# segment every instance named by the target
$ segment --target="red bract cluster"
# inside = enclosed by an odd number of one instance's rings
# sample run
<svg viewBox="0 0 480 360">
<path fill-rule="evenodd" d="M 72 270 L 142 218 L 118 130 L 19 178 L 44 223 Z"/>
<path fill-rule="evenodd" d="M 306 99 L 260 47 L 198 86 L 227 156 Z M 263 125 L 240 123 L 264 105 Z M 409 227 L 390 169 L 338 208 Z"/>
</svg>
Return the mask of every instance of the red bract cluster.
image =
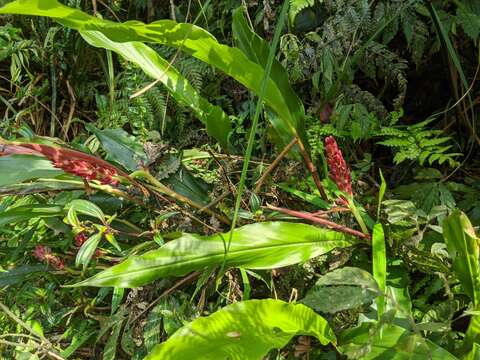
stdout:
<svg viewBox="0 0 480 360">
<path fill-rule="evenodd" d="M 0 144 L 0 156 L 4 155 L 21 154 L 44 156 L 50 160 L 55 167 L 61 169 L 66 172 L 83 178 L 88 181 L 96 180 L 104 184 L 108 184 L 114 186 L 119 186 L 119 181 L 113 177 L 120 175 L 129 177 L 124 173 L 122 173 L 109 163 L 97 157 L 74 150 L 50 146 L 42 144 L 24 143 L 16 144 Z"/>
<path fill-rule="evenodd" d="M 32 255 L 40 261 L 45 261 L 56 269 L 58 270 L 62 270 L 64 268 L 64 264 L 62 260 L 56 256 L 52 254 L 51 249 L 42 245 L 37 245 L 34 250 Z"/>
<path fill-rule="evenodd" d="M 59 160 L 51 161 L 56 168 L 59 168 L 66 172 L 83 178 L 87 180 L 97 180 L 104 184 L 109 184 L 113 186 L 118 186 L 119 181 L 113 177 L 118 175 L 114 169 L 105 168 L 89 162 L 84 160 L 74 160 L 63 159 Z"/>
<path fill-rule="evenodd" d="M 88 234 L 82 231 L 83 232 L 78 233 L 74 238 L 75 240 L 75 244 L 77 247 L 81 247 L 83 244 L 88 238 Z"/>
<path fill-rule="evenodd" d="M 331 135 L 325 139 L 325 145 L 330 178 L 335 182 L 340 190 L 347 194 L 351 196 L 353 195 L 351 181 L 351 176 L 350 171 L 343 157 L 341 150 L 339 149 L 335 139 Z"/>
</svg>

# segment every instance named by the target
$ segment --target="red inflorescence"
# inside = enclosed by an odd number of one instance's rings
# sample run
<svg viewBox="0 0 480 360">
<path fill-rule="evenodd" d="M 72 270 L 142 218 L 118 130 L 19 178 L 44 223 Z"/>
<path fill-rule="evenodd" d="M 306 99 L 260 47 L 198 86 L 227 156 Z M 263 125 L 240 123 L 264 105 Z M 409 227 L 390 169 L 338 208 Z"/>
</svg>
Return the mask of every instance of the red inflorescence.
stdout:
<svg viewBox="0 0 480 360">
<path fill-rule="evenodd" d="M 353 195 L 351 181 L 351 176 L 350 171 L 346 163 L 334 137 L 330 136 L 325 139 L 325 145 L 327 158 L 327 162 L 329 167 L 329 175 L 331 179 L 335 182 L 340 190 L 347 194 L 351 196 Z"/>
<path fill-rule="evenodd" d="M 56 256 L 52 254 L 51 249 L 42 245 L 37 245 L 34 250 L 32 255 L 40 261 L 45 261 L 56 269 L 58 270 L 62 270 L 64 268 L 64 264 L 62 260 Z"/>
<path fill-rule="evenodd" d="M 83 231 L 74 236 L 75 241 L 75 245 L 78 247 L 81 247 L 86 240 L 88 239 L 88 234 L 85 232 Z"/>
<path fill-rule="evenodd" d="M 118 175 L 114 169 L 105 168 L 84 160 L 56 159 L 52 161 L 54 166 L 61 169 L 66 172 L 74 175 L 79 176 L 87 180 L 97 180 L 104 184 L 108 184 L 114 186 L 118 186 L 119 181 L 113 177 Z"/>
</svg>

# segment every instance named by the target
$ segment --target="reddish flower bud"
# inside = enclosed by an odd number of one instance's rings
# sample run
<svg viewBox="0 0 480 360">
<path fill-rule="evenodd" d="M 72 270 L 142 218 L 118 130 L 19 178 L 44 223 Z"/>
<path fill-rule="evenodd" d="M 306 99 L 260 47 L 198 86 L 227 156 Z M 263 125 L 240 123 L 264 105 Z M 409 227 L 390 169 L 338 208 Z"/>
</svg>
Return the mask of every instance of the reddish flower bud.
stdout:
<svg viewBox="0 0 480 360">
<path fill-rule="evenodd" d="M 100 250 L 102 249 L 97 248 L 94 253 L 93 257 L 96 258 L 98 258 L 104 255 L 104 251 Z"/>
<path fill-rule="evenodd" d="M 32 255 L 40 261 L 45 261 L 56 269 L 58 270 L 62 270 L 64 268 L 64 264 L 63 260 L 52 254 L 51 249 L 42 245 L 37 245 L 35 248 Z"/>
<path fill-rule="evenodd" d="M 351 196 L 353 195 L 351 181 L 351 176 L 350 171 L 343 157 L 341 150 L 339 149 L 335 139 L 331 135 L 325 139 L 325 146 L 329 171 L 329 175 L 332 180 L 336 183 L 338 187 L 342 192 L 346 193 Z"/>
<path fill-rule="evenodd" d="M 51 254 L 51 250 L 49 248 L 42 245 L 38 245 L 35 248 L 34 252 L 33 250 L 33 256 L 39 260 L 39 261 L 43 261 L 45 260 L 47 256 Z"/>
<path fill-rule="evenodd" d="M 85 232 L 83 231 L 74 236 L 75 241 L 75 245 L 78 247 L 81 247 L 86 240 L 88 239 L 88 234 Z"/>
<path fill-rule="evenodd" d="M 96 180 L 100 181 L 103 185 L 109 184 L 113 186 L 117 186 L 120 182 L 112 177 L 119 175 L 114 169 L 105 168 L 96 164 L 83 160 L 53 159 L 52 162 L 54 166 L 66 172 L 83 178 L 89 181 L 92 180 Z"/>
</svg>

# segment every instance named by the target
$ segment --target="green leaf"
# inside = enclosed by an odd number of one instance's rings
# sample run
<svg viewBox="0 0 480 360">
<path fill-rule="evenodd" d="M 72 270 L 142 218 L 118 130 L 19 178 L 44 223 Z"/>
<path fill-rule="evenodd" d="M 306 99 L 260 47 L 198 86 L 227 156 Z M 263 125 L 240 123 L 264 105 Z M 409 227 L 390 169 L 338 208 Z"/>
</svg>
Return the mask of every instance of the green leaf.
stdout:
<svg viewBox="0 0 480 360">
<path fill-rule="evenodd" d="M 317 311 L 329 313 L 333 313 L 344 310 L 352 309 L 371 302 L 379 295 L 379 290 L 374 278 L 366 271 L 359 268 L 349 267 L 346 267 L 329 272 L 318 280 L 313 288 L 309 290 L 306 296 L 301 302 L 313 308 Z"/>
<path fill-rule="evenodd" d="M 36 273 L 47 271 L 48 267 L 44 265 L 21 265 L 6 271 L 0 272 L 0 287 L 17 284 L 23 281 L 30 275 Z"/>
<path fill-rule="evenodd" d="M 66 208 L 73 212 L 82 214 L 94 217 L 105 223 L 105 216 L 102 210 L 95 204 L 89 201 L 81 199 L 76 199 L 67 204 Z"/>
<path fill-rule="evenodd" d="M 8 156 L 0 156 L 0 173 L 2 174 L 0 177 L 0 186 L 10 185 L 36 178 L 52 178 L 63 174 L 63 171 L 54 168 L 50 161 L 38 156 L 32 155 L 10 155 Z"/>
<path fill-rule="evenodd" d="M 452 260 L 453 269 L 463 288 L 473 303 L 474 310 L 480 310 L 480 269 L 479 258 L 480 252 L 479 243 L 479 239 L 476 235 L 472 225 L 466 215 L 459 210 L 456 210 L 443 221 L 443 236 L 449 253 Z M 466 352 L 470 350 L 474 342 L 480 342 L 480 316 L 472 316 L 465 338 L 463 350 Z"/>
<path fill-rule="evenodd" d="M 122 288 L 114 288 L 113 291 L 112 298 L 111 311 L 111 315 L 113 315 L 120 305 L 123 299 L 125 290 Z"/>
<path fill-rule="evenodd" d="M 279 300 L 268 299 L 264 300 L 252 300 L 235 303 L 224 308 L 207 317 L 197 319 L 178 330 L 165 342 L 156 346 L 144 360 L 193 359 L 199 360 L 226 359 L 234 360 L 255 359 L 260 360 L 271 350 L 277 348 L 283 348 L 290 340 L 294 336 L 303 334 L 313 336 L 319 340 L 322 345 L 336 342 L 335 335 L 325 319 L 304 305 L 298 304 L 290 304 Z"/>
<path fill-rule="evenodd" d="M 464 357 L 464 360 L 480 360 L 480 345 L 476 343 L 474 343 L 472 349 L 468 354 L 468 355 Z"/>
<path fill-rule="evenodd" d="M 314 5 L 315 1 L 316 0 L 290 0 L 289 19 L 290 25 L 293 26 L 295 25 L 295 20 L 298 14 L 303 10 Z"/>
<path fill-rule="evenodd" d="M 380 289 L 381 293 L 385 293 L 386 287 L 386 259 L 387 261 L 384 233 L 383 227 L 380 223 L 374 225 L 372 240 L 372 255 L 373 271 L 373 275 Z M 385 299 L 383 296 L 379 296 L 377 300 L 377 310 L 379 319 L 383 315 L 385 308 Z"/>
<path fill-rule="evenodd" d="M 123 325 L 123 321 L 116 321 L 112 327 L 112 331 L 105 345 L 104 349 L 103 360 L 115 360 L 116 358 L 116 354 L 118 339 Z"/>
<path fill-rule="evenodd" d="M 94 17 L 79 10 L 67 7 L 54 0 L 19 0 L 7 4 L 0 9 L 0 13 L 20 14 L 51 17 L 63 25 L 81 31 L 99 31 L 112 41 L 121 43 L 138 41 L 158 43 L 177 48 L 217 68 L 238 81 L 256 94 L 260 93 L 264 70 L 262 66 L 251 60 L 239 49 L 218 43 L 215 37 L 202 28 L 186 23 L 178 23 L 172 20 L 160 20 L 147 24 L 137 21 L 129 21 L 122 23 L 118 23 Z M 284 94 L 285 88 L 280 88 L 272 76 L 268 82 L 264 99 L 266 104 L 279 115 L 282 121 L 283 128 L 290 133 L 290 138 L 298 133 L 305 145 L 304 129 L 296 129 L 292 127 L 296 124 L 300 127 L 304 114 L 304 108 L 296 95 L 292 97 L 290 92 Z"/>
<path fill-rule="evenodd" d="M 147 158 L 142 145 L 137 140 L 122 129 L 112 129 L 100 130 L 88 123 L 85 127 L 98 138 L 103 148 L 107 154 L 108 158 L 120 164 L 129 171 L 134 171 L 143 164 L 146 164 Z"/>
<path fill-rule="evenodd" d="M 480 33 L 480 15 L 468 11 L 465 6 L 461 5 L 457 10 L 457 18 L 459 22 L 462 26 L 465 32 L 473 41 L 477 41 Z"/>
<path fill-rule="evenodd" d="M 185 77 L 181 75 L 171 63 L 164 59 L 148 46 L 140 42 L 116 42 L 111 40 L 101 32 L 97 31 L 80 31 L 81 36 L 92 46 L 108 49 L 117 53 L 127 60 L 139 66 L 146 74 L 159 81 L 168 89 L 176 100 L 190 107 L 197 117 L 206 126 L 208 134 L 215 138 L 226 150 L 228 147 L 228 136 L 231 131 L 230 121 L 227 115 L 220 107 L 213 105 L 200 95 Z"/>
<path fill-rule="evenodd" d="M 387 186 L 387 185 L 382 172 L 381 169 L 379 170 L 381 181 L 381 183 L 378 195 L 377 215 L 377 221 L 379 221 L 380 216 L 380 212 L 381 206 L 383 199 Z"/>
<path fill-rule="evenodd" d="M 53 217 L 62 215 L 64 211 L 62 207 L 56 205 L 44 204 L 34 204 L 28 205 L 18 206 L 6 211 L 0 213 L 0 227 L 9 224 L 17 223 L 36 218 Z"/>
<path fill-rule="evenodd" d="M 350 359 L 377 360 L 404 360 L 419 359 L 442 360 L 457 360 L 457 358 L 431 341 L 395 325 L 388 325 L 376 328 L 376 323 L 364 323 L 356 328 L 348 330 L 341 334 L 339 341 L 339 350 Z"/>
<path fill-rule="evenodd" d="M 89 263 L 102 237 L 102 233 L 96 233 L 88 238 L 78 251 L 75 261 L 75 265 L 78 266 L 83 265 L 83 269 L 85 269 Z"/>
<path fill-rule="evenodd" d="M 270 121 L 280 137 L 282 138 L 282 147 L 285 147 L 292 139 L 292 134 L 298 135 L 302 141 L 306 138 L 303 132 L 303 121 L 304 111 L 303 104 L 300 99 L 291 87 L 289 83 L 288 74 L 278 60 L 274 59 L 272 65 L 270 73 L 270 77 L 275 83 L 277 87 L 281 92 L 291 114 L 295 114 L 286 122 L 282 114 L 277 112 L 280 117 L 271 117 Z M 261 66 L 265 69 L 267 64 L 268 56 L 270 49 L 268 43 L 250 29 L 245 18 L 243 7 L 238 7 L 233 13 L 233 20 L 232 25 L 233 35 L 239 47 L 248 58 L 251 61 Z M 268 90 L 264 97 L 268 99 Z"/>
<path fill-rule="evenodd" d="M 480 305 L 480 267 L 479 260 L 480 250 L 477 236 L 475 234 L 473 227 L 468 218 L 463 212 L 456 210 L 443 221 L 443 234 L 445 242 L 453 264 L 453 269 L 461 284 L 475 306 Z"/>
<path fill-rule="evenodd" d="M 268 269 L 286 266 L 305 261 L 328 252 L 337 247 L 347 247 L 355 243 L 355 239 L 342 233 L 320 228 L 305 224 L 282 222 L 263 222 L 244 226 L 235 230 L 229 252 L 225 255 L 225 243 L 229 237 L 229 233 L 221 233 L 210 236 L 201 236 L 194 234 L 185 234 L 179 238 L 168 243 L 160 248 L 141 255 L 128 258 L 123 262 L 73 286 L 100 286 L 133 287 L 141 286 L 161 277 L 172 276 L 181 276 L 195 270 L 221 265 L 225 259 L 225 267 L 240 267 L 248 269 Z"/>
</svg>

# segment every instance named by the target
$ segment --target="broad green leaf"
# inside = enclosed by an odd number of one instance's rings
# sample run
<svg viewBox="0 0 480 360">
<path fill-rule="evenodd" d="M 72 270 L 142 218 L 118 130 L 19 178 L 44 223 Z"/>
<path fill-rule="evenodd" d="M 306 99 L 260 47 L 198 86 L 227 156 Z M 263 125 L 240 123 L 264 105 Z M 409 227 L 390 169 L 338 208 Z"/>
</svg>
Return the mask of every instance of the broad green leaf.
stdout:
<svg viewBox="0 0 480 360">
<path fill-rule="evenodd" d="M 287 303 L 279 300 L 267 299 L 265 300 L 252 300 L 240 302 L 230 305 L 205 318 L 198 318 L 175 332 L 167 341 L 156 346 L 144 360 L 192 359 L 201 360 L 223 359 L 238 360 L 261 360 L 270 350 L 283 348 L 294 335 L 308 335 L 317 338 L 323 346 L 336 341 L 336 337 L 325 319 L 304 305 Z"/>
<path fill-rule="evenodd" d="M 388 269 L 387 276 L 386 290 L 385 291 L 387 295 L 386 297 L 385 312 L 395 311 L 395 318 L 408 319 L 407 321 L 403 321 L 402 324 L 410 324 L 413 316 L 412 311 L 412 303 L 409 292 L 410 279 L 408 274 L 405 269 L 406 267 L 404 263 L 397 259 L 389 259 L 387 269 Z M 410 326 L 405 327 L 410 329 Z"/>
<path fill-rule="evenodd" d="M 56 169 L 47 159 L 33 155 L 10 155 L 8 156 L 0 156 L 0 186 L 12 185 L 23 181 L 42 177 L 43 178 L 52 178 L 63 174 L 63 171 Z"/>
<path fill-rule="evenodd" d="M 110 159 L 120 164 L 129 171 L 133 171 L 148 161 L 142 145 L 137 140 L 122 129 L 112 129 L 100 130 L 93 126 L 87 123 L 86 128 L 96 136 L 99 140 L 109 159 Z"/>
<path fill-rule="evenodd" d="M 48 267 L 44 265 L 21 265 L 6 271 L 0 272 L 0 287 L 16 284 L 21 282 L 26 279 L 30 275 L 36 273 L 47 271 Z"/>
<path fill-rule="evenodd" d="M 372 240 L 372 253 L 373 275 L 377 283 L 382 294 L 384 294 L 386 289 L 386 259 L 387 261 L 386 253 L 385 240 L 383 228 L 380 222 L 374 225 Z M 382 315 L 385 309 L 385 299 L 383 296 L 379 296 L 377 300 L 377 309 L 379 320 Z"/>
<path fill-rule="evenodd" d="M 464 357 L 464 360 L 480 360 L 480 345 L 476 343 L 474 343 L 472 348 L 470 352 Z"/>
<path fill-rule="evenodd" d="M 33 182 L 21 183 L 3 186 L 0 187 L 0 195 L 22 195 L 52 191 L 66 191 L 71 190 L 84 189 L 84 183 L 80 181 L 76 181 L 76 183 L 66 183 L 48 180 L 49 179 L 43 179 Z"/>
<path fill-rule="evenodd" d="M 209 204 L 211 200 L 209 196 L 210 185 L 200 178 L 193 175 L 192 171 L 182 165 L 180 165 L 179 169 L 162 181 L 166 185 L 172 188 L 176 192 L 190 199 L 199 204 L 205 205 Z"/>
<path fill-rule="evenodd" d="M 53 18 L 62 25 L 81 31 L 99 31 L 113 42 L 150 42 L 164 44 L 181 50 L 217 68 L 238 81 L 256 94 L 260 93 L 264 70 L 262 66 L 248 58 L 240 49 L 221 44 L 207 31 L 197 26 L 186 23 L 178 23 L 172 20 L 160 20 L 147 24 L 137 21 L 129 21 L 122 23 L 118 23 L 94 17 L 79 10 L 65 6 L 54 0 L 18 0 L 7 4 L 0 9 L 0 13 L 46 16 Z M 284 93 L 285 89 L 278 86 L 274 79 L 270 76 L 264 98 L 265 102 L 282 119 L 282 128 L 290 132 L 290 136 L 296 135 L 297 131 L 302 138 L 303 129 L 293 129 L 294 124 L 298 124 L 303 119 L 304 113 L 303 106 L 297 107 L 300 103 L 297 96 L 292 97 L 290 93 Z M 305 138 L 301 139 L 306 144 Z"/>
<path fill-rule="evenodd" d="M 123 289 L 125 288 L 114 288 L 113 290 L 111 308 L 111 315 L 113 315 L 120 305 L 123 299 L 125 290 Z"/>
<path fill-rule="evenodd" d="M 339 350 L 350 359 L 377 360 L 404 360 L 419 359 L 442 360 L 457 360 L 457 358 L 431 341 L 422 337 L 415 333 L 410 332 L 401 327 L 394 325 L 388 325 L 376 328 L 376 323 L 364 323 L 356 328 L 345 331 L 339 338 Z"/>
<path fill-rule="evenodd" d="M 56 205 L 44 204 L 34 204 L 28 205 L 18 206 L 6 211 L 0 213 L 0 227 L 9 224 L 17 223 L 35 218 L 53 217 L 62 215 L 64 211 L 62 207 Z"/>
<path fill-rule="evenodd" d="M 120 333 L 123 325 L 123 321 L 116 321 L 112 327 L 112 331 L 104 347 L 103 360 L 115 360 L 116 358 L 117 345 Z"/>
<path fill-rule="evenodd" d="M 480 269 L 479 258 L 480 252 L 479 243 L 479 239 L 476 235 L 472 225 L 466 215 L 459 210 L 455 210 L 452 214 L 445 219 L 443 223 L 443 236 L 449 253 L 452 260 L 453 269 L 463 288 L 473 303 L 474 310 L 480 310 Z M 464 343 L 464 350 L 469 352 L 474 342 L 480 342 L 480 316 L 472 316 Z"/>
<path fill-rule="evenodd" d="M 103 222 L 105 221 L 105 216 L 102 210 L 95 204 L 89 201 L 81 199 L 77 199 L 72 201 L 65 207 L 69 209 L 69 212 L 72 211 L 97 218 Z"/>
<path fill-rule="evenodd" d="M 453 263 L 453 268 L 464 289 L 475 306 L 480 305 L 480 267 L 479 260 L 480 251 L 478 239 L 468 218 L 463 212 L 456 210 L 443 222 L 443 235 L 449 253 Z"/>
<path fill-rule="evenodd" d="M 366 271 L 359 268 L 349 267 L 345 267 L 330 272 L 319 278 L 314 287 L 308 291 L 307 295 L 301 302 L 313 308 L 317 311 L 329 313 L 334 313 L 342 310 L 351 309 L 372 302 L 379 294 L 379 290 L 374 278 Z"/>
<path fill-rule="evenodd" d="M 280 117 L 271 117 L 270 121 L 277 132 L 278 136 L 282 138 L 283 143 L 283 147 L 292 140 L 292 134 L 297 134 L 302 140 L 306 138 L 303 132 L 303 120 L 304 110 L 302 102 L 290 86 L 287 72 L 283 67 L 278 60 L 274 59 L 271 68 L 270 76 L 282 93 L 290 112 L 295 115 L 287 122 L 281 120 L 282 116 L 277 112 Z M 243 6 L 233 11 L 233 20 L 232 25 L 233 35 L 239 47 L 250 61 L 254 62 L 266 68 L 270 48 L 268 43 L 250 29 L 245 18 Z"/>
<path fill-rule="evenodd" d="M 290 0 L 289 19 L 290 25 L 293 26 L 295 25 L 295 20 L 298 14 L 303 10 L 314 5 L 315 4 L 315 0 Z"/>
<path fill-rule="evenodd" d="M 176 100 L 190 107 L 199 120 L 203 122 L 207 129 L 208 134 L 217 139 L 222 146 L 227 150 L 228 144 L 228 136 L 231 130 L 230 120 L 227 115 L 220 107 L 213 105 L 200 95 L 185 77 L 181 75 L 171 63 L 164 59 L 148 46 L 140 42 L 116 42 L 111 40 L 100 31 L 80 31 L 81 36 L 92 46 L 108 49 L 117 53 L 127 60 L 137 65 L 148 75 L 156 80 L 159 80 L 171 93 Z"/>
<path fill-rule="evenodd" d="M 100 286 L 133 287 L 141 286 L 161 277 L 172 276 L 182 276 L 192 271 L 223 264 L 224 259 L 226 267 L 240 267 L 248 269 L 268 269 L 286 266 L 305 261 L 328 252 L 337 247 L 346 247 L 355 244 L 355 239 L 342 233 L 320 228 L 310 225 L 298 223 L 278 222 L 266 222 L 246 225 L 235 230 L 229 252 L 225 256 L 225 243 L 229 238 L 229 233 L 221 233 L 210 236 L 200 236 L 196 234 L 185 234 L 179 238 L 169 242 L 160 248 L 141 255 L 128 258 L 123 262 L 104 271 L 74 286 Z"/>
<path fill-rule="evenodd" d="M 78 266 L 83 265 L 83 269 L 85 269 L 89 263 L 102 237 L 102 233 L 96 233 L 88 238 L 78 251 L 75 261 L 75 265 Z"/>
</svg>

